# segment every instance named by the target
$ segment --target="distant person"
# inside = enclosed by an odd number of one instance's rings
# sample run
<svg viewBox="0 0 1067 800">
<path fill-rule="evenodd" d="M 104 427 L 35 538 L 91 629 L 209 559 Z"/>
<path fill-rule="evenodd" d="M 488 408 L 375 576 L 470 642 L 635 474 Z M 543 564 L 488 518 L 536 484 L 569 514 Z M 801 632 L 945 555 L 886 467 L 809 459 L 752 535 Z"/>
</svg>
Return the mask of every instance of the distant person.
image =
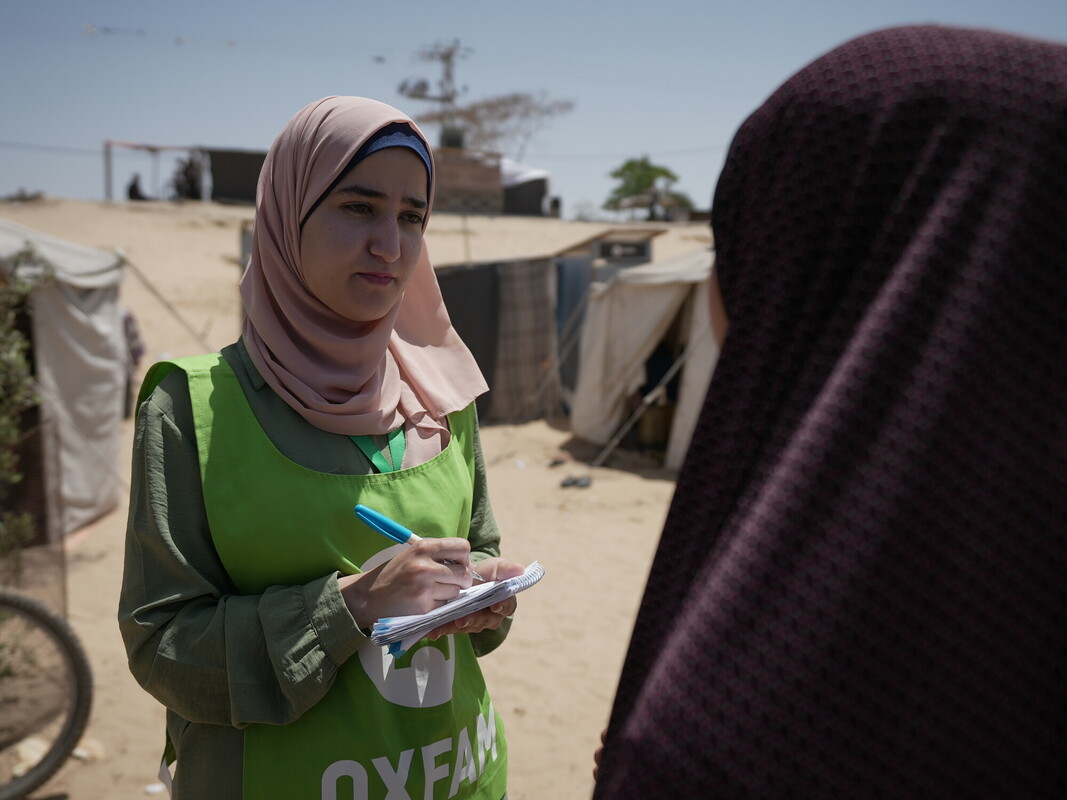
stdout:
<svg viewBox="0 0 1067 800">
<path fill-rule="evenodd" d="M 502 799 L 507 787 L 507 748 L 501 719 L 476 660 L 502 642 L 514 597 L 443 627 L 401 656 L 392 656 L 368 637 L 377 618 L 428 612 L 473 585 L 472 564 L 487 581 L 520 575 L 523 566 L 499 557 L 500 534 L 490 504 L 474 400 L 488 388 L 472 355 L 452 328 L 423 238 L 434 195 L 435 168 L 428 141 L 406 114 L 364 97 L 326 97 L 299 110 L 274 141 L 261 172 L 249 263 L 240 284 L 246 316 L 241 339 L 217 353 L 156 364 L 146 375 L 137 412 L 128 531 L 119 620 L 134 678 L 167 708 L 167 763 L 173 765 L 173 796 L 181 800 L 260 798 L 387 797 Z M 356 519 L 356 503 L 381 511 L 424 537 L 415 546 L 395 545 Z"/>
<path fill-rule="evenodd" d="M 648 221 L 660 221 L 663 217 L 663 206 L 664 196 L 660 189 L 653 184 L 649 190 Z"/>
<path fill-rule="evenodd" d="M 191 199 L 202 200 L 201 177 L 201 163 L 198 158 L 191 156 L 187 159 L 179 159 L 172 181 L 174 192 L 174 199 L 178 200 Z"/>
<path fill-rule="evenodd" d="M 198 200 L 202 198 L 201 185 L 201 174 L 199 161 L 190 157 L 184 164 L 183 171 L 188 198 Z"/>
<path fill-rule="evenodd" d="M 134 173 L 127 187 L 127 195 L 129 200 L 134 201 L 142 201 L 150 199 L 143 193 L 140 184 L 140 176 L 138 173 Z"/>
<path fill-rule="evenodd" d="M 731 326 L 672 503 L 633 632 L 599 766 L 595 800 L 630 798 L 1067 798 L 1067 216 L 1067 46 L 993 32 L 932 26 L 896 28 L 859 37 L 821 57 L 792 77 L 742 125 L 729 151 L 712 205 L 717 273 Z"/>
</svg>

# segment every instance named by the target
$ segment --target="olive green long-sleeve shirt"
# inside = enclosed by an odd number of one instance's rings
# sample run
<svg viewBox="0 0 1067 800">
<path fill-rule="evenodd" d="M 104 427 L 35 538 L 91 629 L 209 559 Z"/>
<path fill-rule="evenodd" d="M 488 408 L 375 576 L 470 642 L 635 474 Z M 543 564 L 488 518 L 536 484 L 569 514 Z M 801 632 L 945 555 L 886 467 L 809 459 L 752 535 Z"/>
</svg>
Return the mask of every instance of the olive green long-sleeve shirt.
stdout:
<svg viewBox="0 0 1067 800">
<path fill-rule="evenodd" d="M 139 409 L 136 424 L 124 574 L 119 604 L 119 621 L 132 673 L 141 685 L 167 708 L 167 732 L 178 753 L 174 798 L 241 800 L 243 728 L 254 723 L 285 724 L 298 718 L 327 693 L 341 665 L 368 641 L 348 612 L 333 573 L 302 586 L 272 587 L 260 595 L 239 596 L 215 552 L 205 510 L 190 400 L 184 372 L 171 371 Z M 345 436 L 328 433 L 310 425 L 273 392 L 252 364 L 241 341 L 221 351 L 234 371 L 259 422 L 276 447 L 292 461 L 318 472 L 368 475 L 375 470 L 366 456 Z M 473 562 L 499 554 L 499 533 L 487 495 L 484 459 L 476 429 L 474 443 L 475 479 L 470 536 Z M 471 635 L 477 653 L 492 651 L 505 637 L 507 622 L 500 630 Z"/>
</svg>

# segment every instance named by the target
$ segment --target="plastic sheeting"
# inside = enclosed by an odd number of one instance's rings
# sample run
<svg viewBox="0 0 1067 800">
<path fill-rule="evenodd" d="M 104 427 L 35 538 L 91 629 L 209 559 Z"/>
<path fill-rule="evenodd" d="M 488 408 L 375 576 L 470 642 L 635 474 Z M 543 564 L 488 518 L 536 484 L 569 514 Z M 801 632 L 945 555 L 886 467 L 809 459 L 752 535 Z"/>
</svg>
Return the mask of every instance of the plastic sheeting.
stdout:
<svg viewBox="0 0 1067 800">
<path fill-rule="evenodd" d="M 0 273 L 8 277 L 17 260 L 19 277 L 32 285 L 28 306 L 32 315 L 32 344 L 39 392 L 48 542 L 56 542 L 118 506 L 122 487 L 119 469 L 123 409 L 129 357 L 122 321 L 119 286 L 123 276 L 123 260 L 118 254 L 90 249 L 0 219 Z"/>
<path fill-rule="evenodd" d="M 670 260 L 619 270 L 609 282 L 592 284 L 581 337 L 578 376 L 571 409 L 571 430 L 576 436 L 598 444 L 606 444 L 634 410 L 634 400 L 649 379 L 644 365 L 674 325 L 679 315 L 685 356 L 663 464 L 677 470 L 684 459 L 718 355 L 725 330 L 724 313 L 711 279 L 713 255 L 709 249 L 699 249 Z"/>
<path fill-rule="evenodd" d="M 515 424 L 552 415 L 559 405 L 559 377 L 554 364 L 559 342 L 556 327 L 556 272 L 552 258 L 531 259 L 439 269 L 437 275 L 452 323 L 475 357 L 490 387 L 489 393 L 479 398 L 478 409 L 482 423 Z"/>
</svg>

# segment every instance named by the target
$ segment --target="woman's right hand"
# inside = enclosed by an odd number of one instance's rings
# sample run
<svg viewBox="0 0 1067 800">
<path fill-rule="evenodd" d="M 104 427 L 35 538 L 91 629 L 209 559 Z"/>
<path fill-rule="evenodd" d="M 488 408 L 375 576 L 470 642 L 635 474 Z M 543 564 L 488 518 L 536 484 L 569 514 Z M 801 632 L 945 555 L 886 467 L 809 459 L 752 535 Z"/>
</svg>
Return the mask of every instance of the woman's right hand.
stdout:
<svg viewBox="0 0 1067 800">
<path fill-rule="evenodd" d="M 470 546 L 466 538 L 427 538 L 406 547 L 394 558 L 372 570 L 339 578 L 339 586 L 349 610 L 360 629 L 369 629 L 377 619 L 384 617 L 425 613 L 455 598 L 461 590 L 470 587 L 472 580 L 468 565 Z"/>
</svg>

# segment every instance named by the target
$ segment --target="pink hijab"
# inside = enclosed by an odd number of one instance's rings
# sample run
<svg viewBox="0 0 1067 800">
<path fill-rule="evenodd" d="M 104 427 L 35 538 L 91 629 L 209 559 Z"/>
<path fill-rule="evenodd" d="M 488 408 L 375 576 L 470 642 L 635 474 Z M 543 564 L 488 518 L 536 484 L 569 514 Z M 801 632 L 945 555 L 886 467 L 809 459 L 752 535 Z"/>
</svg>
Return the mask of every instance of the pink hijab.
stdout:
<svg viewBox="0 0 1067 800">
<path fill-rule="evenodd" d="M 488 388 L 473 357 L 452 326 L 425 246 L 403 298 L 383 319 L 361 326 L 336 314 L 306 288 L 299 257 L 302 220 L 345 169 L 362 146 L 376 131 L 393 122 L 405 122 L 425 141 L 425 137 L 407 116 L 386 104 L 364 98 L 330 96 L 309 104 L 292 118 L 273 143 L 260 174 L 250 260 L 239 287 L 247 315 L 242 336 L 252 360 L 270 387 L 293 409 L 317 428 L 343 435 L 385 434 L 403 424 L 406 434 L 405 467 L 422 463 L 440 452 L 448 441 L 446 414 L 466 407 Z M 431 174 L 429 198 L 432 207 L 434 183 Z"/>
</svg>

